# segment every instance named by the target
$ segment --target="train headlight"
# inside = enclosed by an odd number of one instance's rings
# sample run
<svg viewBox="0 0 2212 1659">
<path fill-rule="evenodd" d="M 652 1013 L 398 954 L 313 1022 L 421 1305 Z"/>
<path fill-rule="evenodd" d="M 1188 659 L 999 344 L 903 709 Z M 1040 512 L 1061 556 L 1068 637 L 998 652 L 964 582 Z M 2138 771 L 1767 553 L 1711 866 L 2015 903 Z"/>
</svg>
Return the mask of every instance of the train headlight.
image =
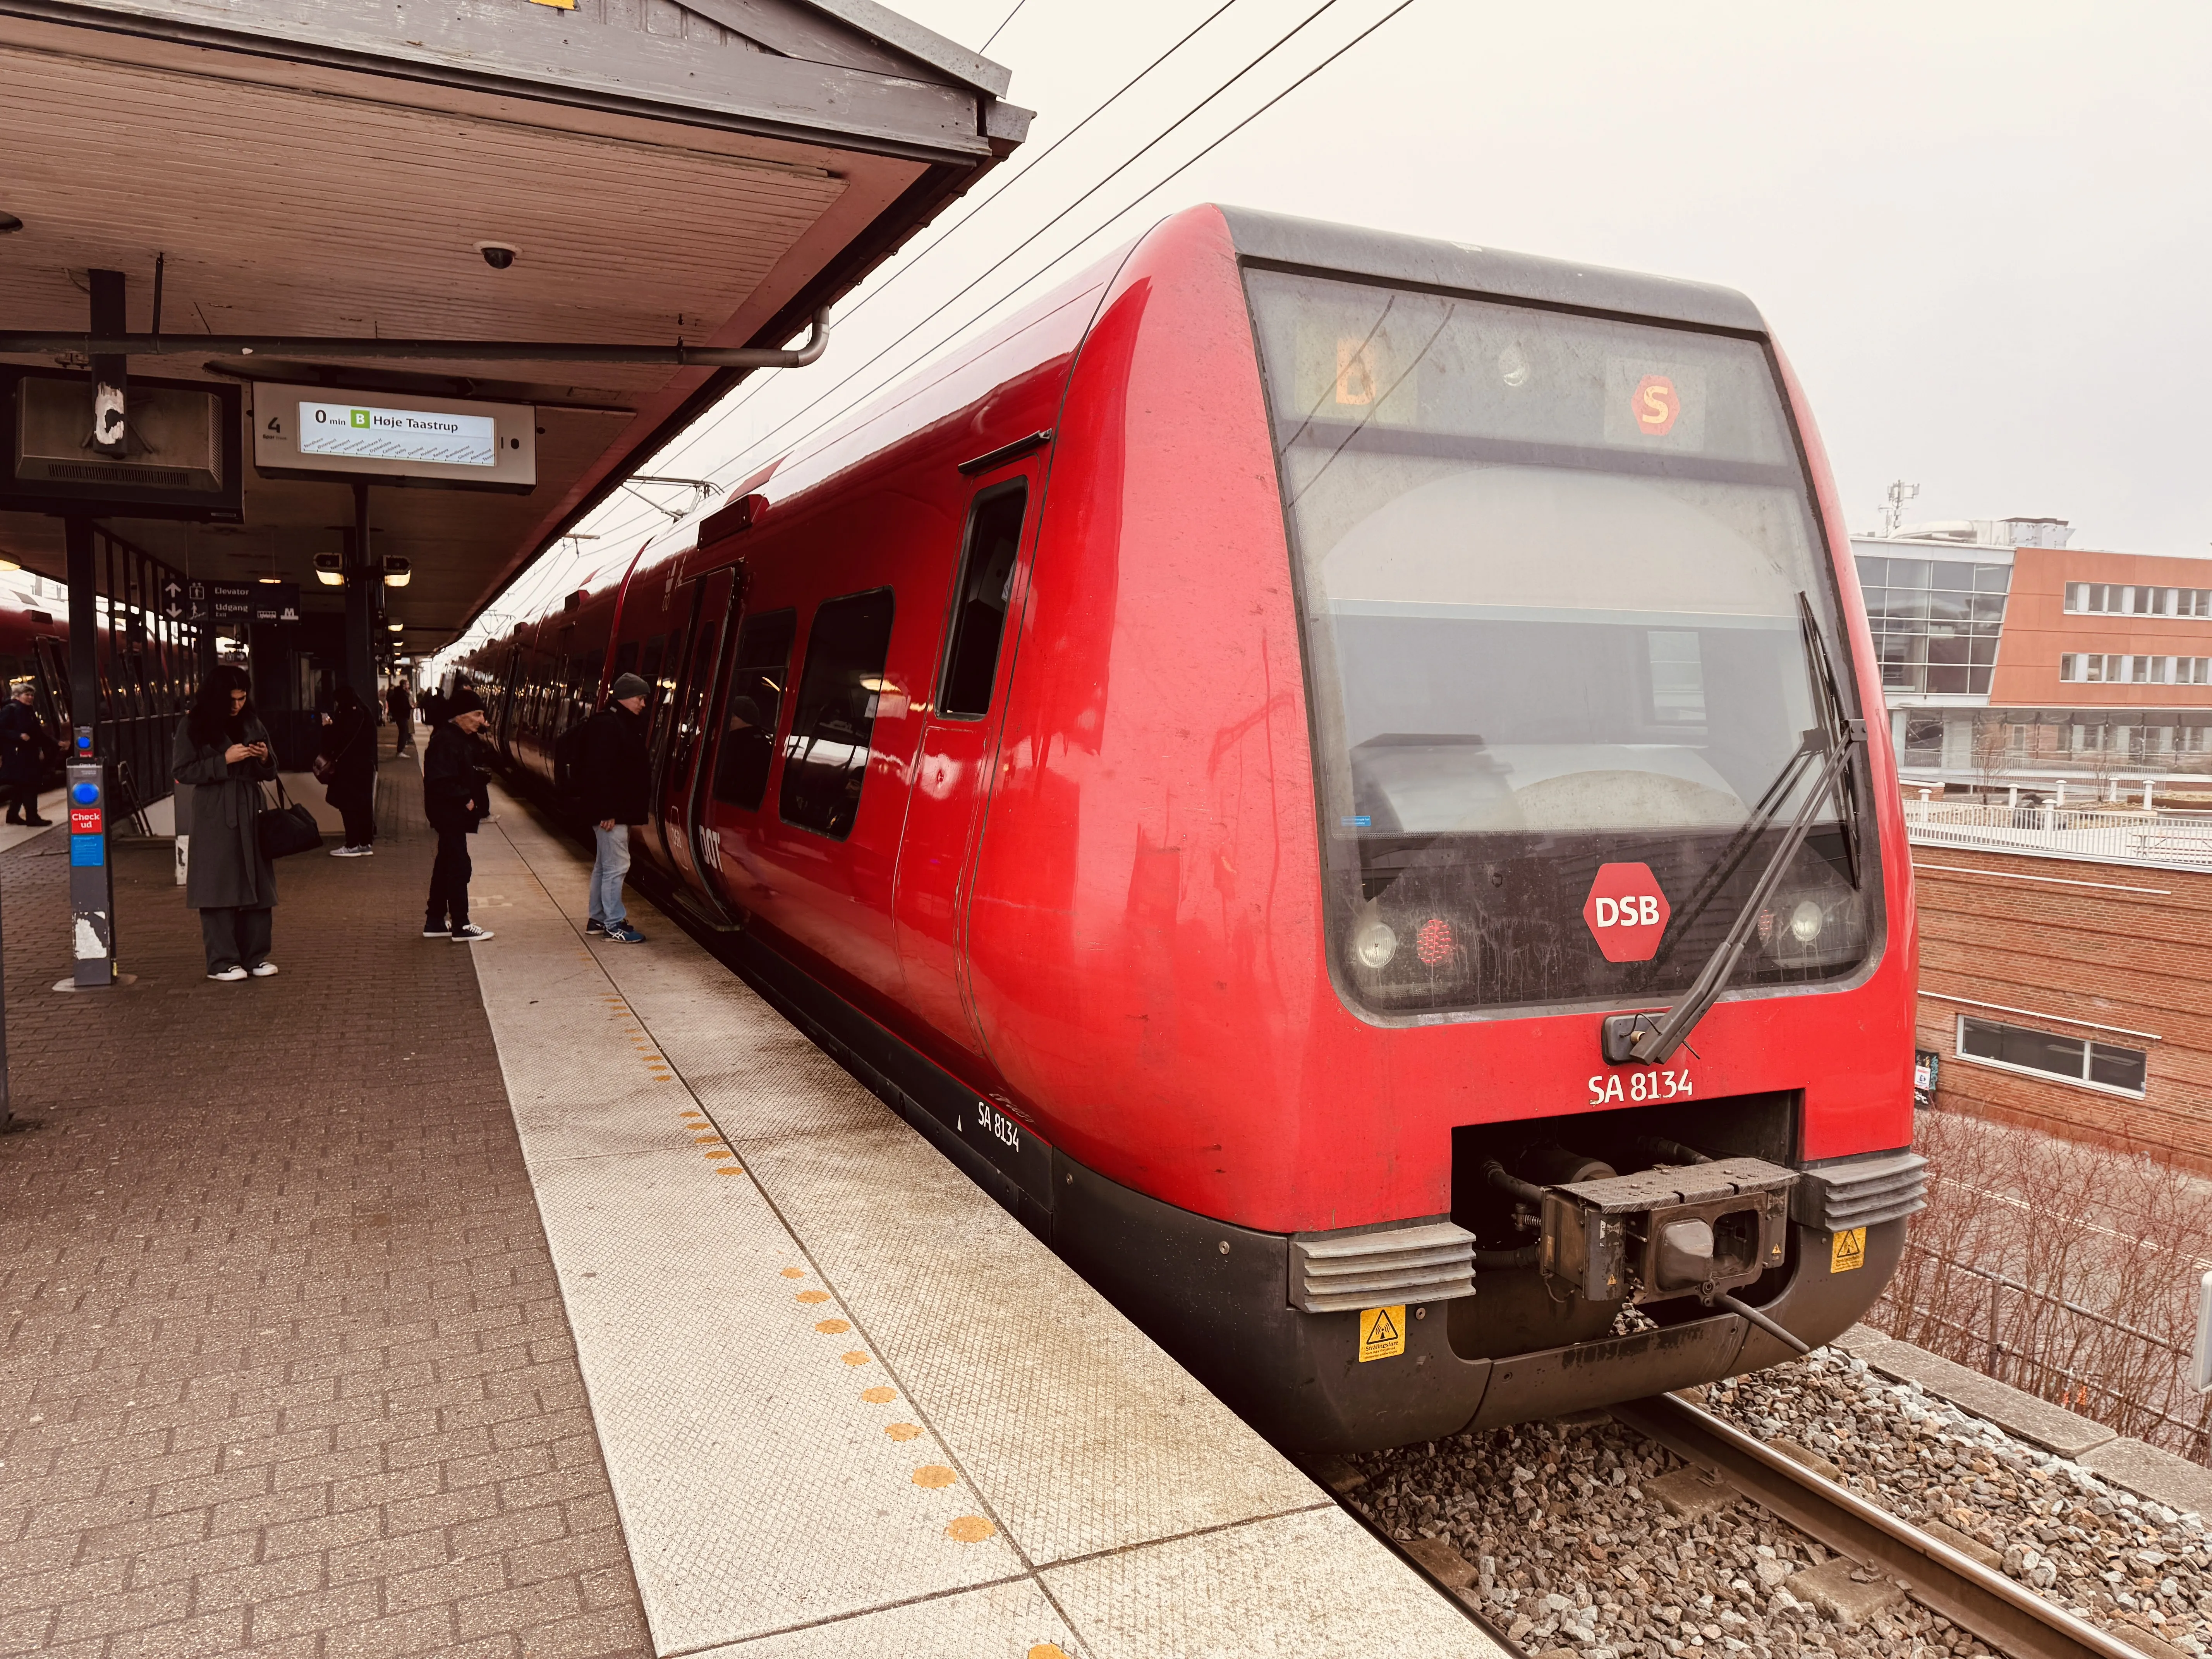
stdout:
<svg viewBox="0 0 2212 1659">
<path fill-rule="evenodd" d="M 1759 937 L 1766 954 L 1779 965 L 1801 969 L 1833 966 L 1853 959 L 1863 947 L 1864 926 L 1862 896 L 1839 882 L 1822 882 L 1777 894 L 1759 916 Z"/>
<path fill-rule="evenodd" d="M 1388 925 L 1378 921 L 1370 923 L 1357 933 L 1353 941 L 1353 954 L 1362 965 L 1371 970 L 1380 970 L 1389 963 L 1396 953 L 1398 942 L 1395 932 Z"/>
</svg>

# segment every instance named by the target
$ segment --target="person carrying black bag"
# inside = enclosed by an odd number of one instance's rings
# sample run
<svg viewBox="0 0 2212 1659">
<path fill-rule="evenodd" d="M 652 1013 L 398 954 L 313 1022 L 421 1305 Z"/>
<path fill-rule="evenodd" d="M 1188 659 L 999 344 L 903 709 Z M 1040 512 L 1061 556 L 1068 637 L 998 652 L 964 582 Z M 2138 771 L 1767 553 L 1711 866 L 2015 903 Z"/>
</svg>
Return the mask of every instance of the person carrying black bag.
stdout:
<svg viewBox="0 0 2212 1659">
<path fill-rule="evenodd" d="M 52 757 L 54 743 L 35 711 L 36 682 L 26 677 L 11 682 L 9 702 L 0 708 L 0 792 L 8 798 L 6 823 L 42 827 L 52 822 L 39 817 L 38 802 L 40 784 Z"/>
<path fill-rule="evenodd" d="M 472 925 L 468 915 L 468 884 L 473 871 L 466 841 L 489 811 L 489 780 L 477 763 L 481 750 L 475 734 L 486 722 L 483 702 L 473 690 L 463 686 L 444 701 L 442 720 L 433 728 L 423 757 L 425 815 L 438 837 L 422 936 L 471 943 L 493 938 L 492 931 Z"/>
<path fill-rule="evenodd" d="M 267 959 L 273 935 L 273 908 L 277 901 L 273 864 L 263 847 L 257 823 L 264 804 L 260 786 L 278 775 L 270 737 L 252 706 L 248 676 L 238 667 L 220 665 L 208 675 L 173 739 L 173 775 L 176 784 L 190 787 L 191 854 L 186 881 L 186 904 L 200 912 L 208 978 L 229 982 L 276 975 L 278 968 Z"/>
</svg>

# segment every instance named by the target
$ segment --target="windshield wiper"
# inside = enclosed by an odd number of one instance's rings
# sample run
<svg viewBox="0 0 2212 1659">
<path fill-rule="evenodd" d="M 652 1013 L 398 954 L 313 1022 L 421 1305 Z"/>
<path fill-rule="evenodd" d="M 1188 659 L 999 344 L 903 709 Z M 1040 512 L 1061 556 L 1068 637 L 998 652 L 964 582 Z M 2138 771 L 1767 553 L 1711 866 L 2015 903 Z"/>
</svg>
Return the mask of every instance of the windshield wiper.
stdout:
<svg viewBox="0 0 2212 1659">
<path fill-rule="evenodd" d="M 1863 740 L 1863 722 L 1853 726 L 1844 710 L 1828 653 L 1808 596 L 1800 591 L 1801 631 L 1821 726 L 1803 735 L 1801 744 L 1765 791 L 1748 817 L 1701 878 L 1688 898 L 1674 908 L 1651 963 L 1654 970 L 1668 957 L 1705 909 L 1737 870 L 1799 782 L 1806 769 L 1825 751 L 1835 748 L 1848 730 Z M 1848 877 L 1854 889 L 1859 885 L 1857 799 L 1847 780 L 1837 788 Z"/>
<path fill-rule="evenodd" d="M 1832 792 L 1838 801 L 1850 877 L 1855 888 L 1860 882 L 1856 793 L 1850 772 L 1852 753 L 1865 743 L 1866 722 L 1847 716 L 1810 601 L 1801 592 L 1799 599 L 1808 669 L 1814 677 L 1822 725 L 1805 733 L 1803 742 L 1763 796 L 1749 819 L 1704 878 L 1684 909 L 1692 915 L 1705 908 L 1777 815 L 1802 775 L 1818 761 L 1819 772 L 1789 829 L 1770 857 L 1731 927 L 1676 1007 L 1662 1012 L 1610 1015 L 1601 1024 L 1601 1047 L 1607 1063 L 1662 1063 L 1674 1053 L 1724 988 L 1769 897 L 1805 842 Z"/>
</svg>

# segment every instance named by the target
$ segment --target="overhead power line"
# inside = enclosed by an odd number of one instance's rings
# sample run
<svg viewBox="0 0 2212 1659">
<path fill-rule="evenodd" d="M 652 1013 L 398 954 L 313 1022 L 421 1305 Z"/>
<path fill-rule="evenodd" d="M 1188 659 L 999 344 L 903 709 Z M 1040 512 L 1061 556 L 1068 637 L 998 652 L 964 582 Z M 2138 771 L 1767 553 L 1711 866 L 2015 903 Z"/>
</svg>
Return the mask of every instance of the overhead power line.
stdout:
<svg viewBox="0 0 2212 1659">
<path fill-rule="evenodd" d="M 1399 3 L 1160 179 L 1103 219 L 1041 267 L 926 348 L 915 359 L 799 433 L 790 442 L 801 442 L 879 392 L 884 387 L 1043 276 L 1109 227 L 1196 165 L 1411 7 L 1415 0 L 1400 0 Z M 734 472 L 785 429 L 863 375 L 1079 207 L 1336 3 L 1336 0 L 1323 0 L 1323 3 L 994 263 L 994 270 L 974 280 L 848 372 L 840 381 L 741 447 L 720 471 Z M 1123 93 L 1224 9 L 1224 3 L 1120 90 Z M 641 520 L 620 520 L 600 533 L 608 539 L 624 539 L 636 532 Z M 685 443 L 691 447 L 748 400 L 740 398 Z"/>
<path fill-rule="evenodd" d="M 1004 266 L 1019 255 L 1085 203 L 1091 199 L 1195 116 L 1227 92 L 1324 14 L 1338 3 L 1340 0 L 1322 0 L 1322 3 L 1317 6 L 1303 19 L 1248 62 L 1227 79 L 1218 85 L 1197 103 L 1192 106 L 1115 167 L 1026 236 L 1012 249 L 994 261 L 992 266 L 974 278 L 909 326 L 902 333 L 854 367 L 833 385 L 787 416 L 760 436 L 753 440 L 738 451 L 732 464 L 732 467 L 746 455 L 756 452 L 789 426 L 828 399 L 835 396 L 908 341 L 977 288 L 992 279 Z M 1249 116 L 1168 175 L 1151 188 L 1155 191 L 1163 186 L 1228 137 L 1242 129 L 1254 117 Z M 1291 90 L 1340 56 L 1343 51 L 1373 32 L 1373 27 L 1381 26 L 1378 22 L 1322 62 L 1285 91 Z M 1028 283 L 1036 279 L 1035 275 L 992 302 L 993 307 L 1002 304 Z M 1135 204 L 1133 201 L 1118 210 L 1104 222 L 1109 223 Z M 1273 105 L 1285 94 L 1279 94 L 1276 98 L 1254 112 L 1255 116 Z M 1098 234 L 1095 228 L 1075 244 L 1078 247 L 1091 235 Z M 841 414 L 855 405 L 848 404 L 837 412 Z M 1385 21 L 1397 14 L 1394 11 L 1380 21 Z M 808 428 L 808 434 L 819 429 L 819 422 L 816 427 Z M 1049 270 L 1055 261 L 1048 263 L 1042 270 Z M 865 398 L 873 392 L 862 394 Z M 1143 200 L 1141 194 L 1136 200 Z M 963 324 L 963 329 L 970 325 Z M 1064 253 L 1058 258 L 1067 257 Z"/>
<path fill-rule="evenodd" d="M 919 358 L 924 359 L 955 338 L 1052 270 L 1057 264 L 1085 245 L 1119 218 L 1173 181 L 1294 92 L 1300 88 L 1414 3 L 1414 0 L 1401 0 L 1399 3 L 1366 28 L 1332 52 L 1322 61 L 1163 177 L 1082 235 L 1066 249 L 1004 294 L 994 300 L 981 310 L 958 325 L 919 354 Z M 911 337 L 930 321 L 950 307 L 951 304 L 977 286 L 985 278 L 979 278 L 963 289 L 862 364 L 836 387 L 803 406 L 748 445 L 733 458 L 732 465 L 734 469 L 747 455 L 755 453 L 795 421 L 800 418 L 872 365 Z M 786 447 L 804 441 L 873 396 L 900 373 L 907 372 L 905 368 L 895 371 L 893 375 L 836 410 L 790 440 Z M 1032 243 L 1047 230 L 1066 216 L 1067 212 L 1093 194 L 1106 183 L 1126 169 L 1127 162 L 1080 198 L 1027 238 L 1006 257 L 1010 259 Z M 1272 46 L 1219 88 L 1205 101 L 1209 101 L 1255 65 L 1276 48 Z M 1325 0 L 1325 4 L 1304 21 L 1310 22 L 1329 5 L 1335 3 L 1335 0 Z M 1278 47 L 1291 37 L 1287 34 L 1275 44 Z M 1306 25 L 1302 23 L 1290 33 L 1294 34 Z M 1197 109 L 1204 106 L 1203 102 L 1188 113 L 1195 113 Z M 1153 147 L 1148 143 L 1146 149 Z M 1181 125 L 1181 119 L 1175 125 Z"/>
<path fill-rule="evenodd" d="M 846 325 L 871 303 L 979 217 L 1018 183 L 1179 51 L 1238 1 L 1225 0 L 1034 157 L 1029 157 L 1005 182 L 927 246 L 919 249 L 863 295 L 837 319 L 841 326 Z M 772 376 L 757 379 L 734 398 L 711 414 L 704 423 L 685 439 L 687 448 L 704 441 L 776 381 Z M 865 372 L 866 361 L 850 374 Z"/>
</svg>

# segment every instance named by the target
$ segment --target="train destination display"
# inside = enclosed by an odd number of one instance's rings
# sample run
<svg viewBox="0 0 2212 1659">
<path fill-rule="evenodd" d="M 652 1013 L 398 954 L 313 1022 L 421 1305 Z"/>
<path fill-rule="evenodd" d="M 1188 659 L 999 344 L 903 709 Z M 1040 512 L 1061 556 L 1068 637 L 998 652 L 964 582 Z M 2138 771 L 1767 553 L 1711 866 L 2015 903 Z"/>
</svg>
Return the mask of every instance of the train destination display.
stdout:
<svg viewBox="0 0 2212 1659">
<path fill-rule="evenodd" d="M 256 384 L 250 425 L 256 469 L 265 476 L 319 478 L 362 476 L 453 488 L 526 493 L 535 485 L 538 410 L 532 405 L 413 393 L 398 397 L 355 394 L 357 400 L 335 401 L 326 389 L 265 382 Z"/>
<path fill-rule="evenodd" d="M 490 468 L 497 462 L 495 422 L 489 416 L 441 411 L 383 408 L 302 401 L 299 405 L 299 447 L 304 454 L 380 459 Z"/>
</svg>

